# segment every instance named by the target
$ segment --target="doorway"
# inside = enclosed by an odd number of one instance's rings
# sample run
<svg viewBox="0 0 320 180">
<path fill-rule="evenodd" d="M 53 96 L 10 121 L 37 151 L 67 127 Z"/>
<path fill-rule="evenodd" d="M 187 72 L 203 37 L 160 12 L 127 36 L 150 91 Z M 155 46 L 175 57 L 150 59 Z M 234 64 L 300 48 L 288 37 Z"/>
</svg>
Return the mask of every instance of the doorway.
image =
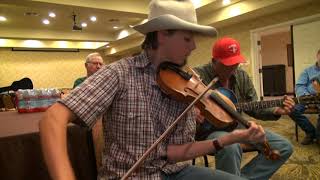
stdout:
<svg viewBox="0 0 320 180">
<path fill-rule="evenodd" d="M 271 29 L 263 30 L 254 33 L 254 39 L 256 46 L 257 51 L 254 53 L 256 57 L 253 64 L 253 68 L 255 72 L 255 85 L 259 96 L 261 100 L 268 97 L 282 96 L 286 94 L 294 95 L 294 84 L 293 65 L 292 42 L 291 30 L 290 26 L 286 25 L 287 26 L 276 27 Z"/>
<path fill-rule="evenodd" d="M 320 29 L 320 14 L 301 18 L 279 24 L 269 26 L 253 30 L 250 32 L 251 36 L 251 53 L 252 61 L 251 66 L 253 74 L 253 82 L 257 92 L 257 94 L 260 99 L 267 98 L 270 96 L 283 94 L 282 92 L 273 94 L 269 93 L 265 93 L 265 89 L 264 84 L 268 85 L 266 81 L 279 81 L 282 77 L 283 86 L 285 83 L 285 94 L 295 94 L 295 83 L 299 77 L 303 69 L 315 63 L 315 55 L 320 46 L 320 37 L 318 34 L 318 29 Z M 275 72 L 283 71 L 285 78 L 281 75 L 270 73 L 271 75 L 266 74 L 265 79 L 263 76 L 263 71 L 265 65 L 265 69 L 272 67 Z"/>
</svg>

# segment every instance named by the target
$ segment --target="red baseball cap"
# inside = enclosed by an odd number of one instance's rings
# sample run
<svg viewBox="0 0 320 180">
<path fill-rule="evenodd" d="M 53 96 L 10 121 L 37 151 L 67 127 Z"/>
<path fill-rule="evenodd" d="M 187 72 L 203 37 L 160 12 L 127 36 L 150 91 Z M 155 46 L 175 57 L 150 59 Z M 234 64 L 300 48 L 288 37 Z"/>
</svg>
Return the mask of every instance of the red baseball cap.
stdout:
<svg viewBox="0 0 320 180">
<path fill-rule="evenodd" d="M 240 43 L 233 39 L 228 37 L 224 37 L 215 42 L 212 49 L 212 56 L 213 60 L 216 60 L 227 66 L 229 66 L 237 64 L 246 62 L 244 58 L 240 53 Z"/>
</svg>

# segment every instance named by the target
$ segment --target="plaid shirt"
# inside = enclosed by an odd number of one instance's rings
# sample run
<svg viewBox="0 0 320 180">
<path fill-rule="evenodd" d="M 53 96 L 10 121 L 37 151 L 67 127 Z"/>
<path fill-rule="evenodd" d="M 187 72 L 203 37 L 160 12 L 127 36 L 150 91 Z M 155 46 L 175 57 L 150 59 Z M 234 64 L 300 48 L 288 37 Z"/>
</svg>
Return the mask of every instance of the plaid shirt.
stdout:
<svg viewBox="0 0 320 180">
<path fill-rule="evenodd" d="M 117 179 L 124 175 L 151 145 L 171 124 L 186 107 L 187 104 L 173 100 L 162 93 L 156 82 L 156 70 L 144 52 L 135 57 L 126 58 L 102 68 L 71 92 L 72 93 L 60 102 L 64 104 L 79 118 L 81 123 L 85 123 L 90 129 L 94 124 L 98 116 L 103 115 L 103 127 L 105 139 L 105 145 L 103 153 L 102 167 L 99 171 L 99 179 Z M 195 115 L 193 111 L 190 111 L 173 130 L 171 134 L 162 142 L 157 147 L 146 159 L 138 169 L 130 177 L 134 179 L 161 179 L 161 172 L 169 174 L 179 171 L 188 165 L 190 162 L 183 162 L 178 164 L 168 162 L 161 157 L 166 156 L 166 147 L 170 144 L 182 144 L 194 141 L 195 129 Z"/>
</svg>

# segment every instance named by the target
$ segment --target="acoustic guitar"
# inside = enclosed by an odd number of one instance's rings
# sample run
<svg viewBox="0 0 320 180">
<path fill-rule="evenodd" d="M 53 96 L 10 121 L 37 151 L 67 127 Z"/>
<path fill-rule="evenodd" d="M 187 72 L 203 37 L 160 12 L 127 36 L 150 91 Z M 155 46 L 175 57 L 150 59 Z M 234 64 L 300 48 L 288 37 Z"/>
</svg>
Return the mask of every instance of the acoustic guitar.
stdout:
<svg viewBox="0 0 320 180">
<path fill-rule="evenodd" d="M 237 111 L 241 112 L 242 111 L 250 111 L 254 110 L 270 108 L 274 107 L 278 107 L 282 106 L 284 99 L 280 99 L 261 101 L 254 101 L 250 102 L 238 103 L 238 101 L 235 95 L 231 90 L 221 87 L 220 86 L 217 90 L 221 93 L 227 97 L 235 104 Z M 306 95 L 304 96 L 296 97 L 292 98 L 296 104 L 311 105 L 315 105 L 320 104 L 320 96 L 318 95 Z"/>
<path fill-rule="evenodd" d="M 270 108 L 275 107 L 281 107 L 283 104 L 284 99 L 280 99 L 263 101 L 257 101 L 238 103 L 238 100 L 235 95 L 231 90 L 221 87 L 217 88 L 217 90 L 222 94 L 230 99 L 235 105 L 236 109 L 238 112 L 247 111 Z M 205 122 L 201 124 L 197 124 L 197 128 L 196 137 L 197 140 L 203 140 L 213 131 L 218 129 L 212 125 L 212 124 L 207 121 L 203 121 Z M 313 105 L 319 105 L 320 103 L 320 96 L 318 95 L 308 95 L 304 96 L 296 97 L 292 98 L 295 102 L 296 104 Z M 224 129 L 222 130 L 229 131 L 235 128 L 234 127 L 230 127 L 230 129 Z"/>
</svg>

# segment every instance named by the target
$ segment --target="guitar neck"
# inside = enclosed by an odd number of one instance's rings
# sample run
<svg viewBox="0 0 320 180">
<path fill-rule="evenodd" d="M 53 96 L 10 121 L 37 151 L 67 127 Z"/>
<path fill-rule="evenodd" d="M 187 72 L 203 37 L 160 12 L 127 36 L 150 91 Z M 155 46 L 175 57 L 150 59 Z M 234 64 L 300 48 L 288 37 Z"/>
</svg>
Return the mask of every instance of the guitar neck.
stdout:
<svg viewBox="0 0 320 180">
<path fill-rule="evenodd" d="M 279 99 L 275 100 L 261 101 L 256 101 L 245 103 L 239 103 L 235 104 L 237 110 L 240 111 L 249 111 L 262 109 L 275 107 L 279 107 L 283 105 L 283 99 Z M 297 98 L 291 98 L 296 102 L 294 103 L 299 103 L 299 99 Z"/>
</svg>

